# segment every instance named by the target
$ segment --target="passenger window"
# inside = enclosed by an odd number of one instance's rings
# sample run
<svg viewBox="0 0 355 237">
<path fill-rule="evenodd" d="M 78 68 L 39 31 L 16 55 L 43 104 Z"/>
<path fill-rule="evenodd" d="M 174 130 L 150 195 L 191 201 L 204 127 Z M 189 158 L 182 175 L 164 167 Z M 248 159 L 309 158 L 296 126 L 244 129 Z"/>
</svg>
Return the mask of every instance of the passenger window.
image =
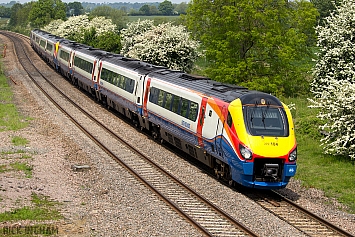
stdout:
<svg viewBox="0 0 355 237">
<path fill-rule="evenodd" d="M 172 94 L 168 93 L 166 93 L 166 96 L 164 108 L 168 110 L 170 110 L 171 106 L 172 98 Z"/>
<path fill-rule="evenodd" d="M 191 102 L 190 105 L 189 116 L 188 118 L 193 121 L 196 121 L 198 112 L 198 104 L 194 102 Z"/>
<path fill-rule="evenodd" d="M 187 99 L 183 98 L 182 97 L 181 104 L 181 108 L 180 115 L 187 118 L 187 114 L 188 110 L 189 102 Z"/>
<path fill-rule="evenodd" d="M 157 104 L 158 100 L 159 92 L 160 90 L 156 88 L 152 87 L 150 90 L 150 92 L 149 101 L 155 104 Z"/>
<path fill-rule="evenodd" d="M 164 94 L 165 94 L 164 91 L 160 90 L 158 100 L 158 104 L 159 106 L 163 106 Z"/>
<path fill-rule="evenodd" d="M 172 112 L 179 114 L 178 113 L 180 101 L 180 97 L 176 95 L 174 95 L 173 98 Z"/>
</svg>

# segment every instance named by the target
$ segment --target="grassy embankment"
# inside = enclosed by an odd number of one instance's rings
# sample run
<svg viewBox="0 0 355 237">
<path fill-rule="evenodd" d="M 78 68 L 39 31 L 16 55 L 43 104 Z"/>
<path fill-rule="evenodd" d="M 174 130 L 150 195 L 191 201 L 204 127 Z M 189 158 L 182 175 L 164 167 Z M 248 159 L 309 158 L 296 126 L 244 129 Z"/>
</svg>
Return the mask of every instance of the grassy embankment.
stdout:
<svg viewBox="0 0 355 237">
<path fill-rule="evenodd" d="M 8 212 L 0 213 L 0 223 L 23 220 L 33 220 L 37 221 L 46 220 L 56 220 L 61 218 L 60 214 L 56 209 L 59 203 L 49 200 L 49 198 L 32 192 L 31 199 L 31 206 L 19 207 Z M 0 66 L 0 132 L 15 130 L 19 130 L 29 125 L 28 122 L 32 118 L 25 118 L 18 113 L 17 109 L 12 100 L 13 95 L 7 79 L 3 74 Z M 0 159 L 11 160 L 7 165 L 0 165 L 0 173 L 9 173 L 13 171 L 20 171 L 24 173 L 24 178 L 32 178 L 32 167 L 26 162 L 32 159 L 32 154 L 27 152 L 22 149 L 12 151 L 0 150 Z M 0 235 L 25 237 L 26 236 L 39 236 L 34 233 L 48 233 L 48 228 L 57 228 L 46 225 L 38 224 L 37 225 L 19 228 L 10 226 L 6 226 L 0 229 Z M 14 146 L 24 146 L 30 142 L 27 139 L 19 136 L 13 136 L 8 138 Z M 0 191 L 0 205 L 4 205 L 5 200 L 1 193 L 8 191 L 3 188 Z M 20 202 L 22 200 L 16 200 Z M 49 230 L 53 232 L 53 229 Z"/>
<path fill-rule="evenodd" d="M 293 117 L 295 122 L 296 136 L 298 144 L 298 169 L 295 178 L 302 181 L 302 184 L 306 187 L 320 189 L 324 191 L 326 196 L 336 199 L 347 207 L 344 211 L 355 213 L 355 161 L 351 161 L 348 157 L 333 156 L 323 154 L 320 145 L 320 140 L 323 136 L 319 133 L 318 126 L 321 121 L 316 117 L 317 113 L 316 109 L 307 108 L 310 104 L 306 98 L 294 98 L 290 99 L 282 99 L 287 104 L 294 103 L 297 109 L 292 111 Z"/>
</svg>

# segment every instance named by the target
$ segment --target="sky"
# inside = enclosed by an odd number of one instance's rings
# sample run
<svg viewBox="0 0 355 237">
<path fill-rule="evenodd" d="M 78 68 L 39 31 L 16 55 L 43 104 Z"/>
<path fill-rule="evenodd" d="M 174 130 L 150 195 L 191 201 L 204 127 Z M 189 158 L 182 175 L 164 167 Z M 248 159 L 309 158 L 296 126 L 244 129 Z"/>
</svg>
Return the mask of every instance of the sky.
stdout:
<svg viewBox="0 0 355 237">
<path fill-rule="evenodd" d="M 150 2 L 162 2 L 165 0 L 61 0 L 64 2 L 75 2 L 73 1 L 83 2 L 102 3 L 107 3 L 124 2 L 128 2 L 133 3 L 137 2 L 141 3 Z M 179 3 L 184 2 L 188 3 L 190 1 L 188 0 L 169 0 L 173 3 Z M 22 4 L 26 2 L 30 2 L 32 0 L 13 0 L 17 2 L 18 2 Z M 0 4 L 3 3 L 8 3 L 12 1 L 12 0 L 0 0 Z"/>
</svg>

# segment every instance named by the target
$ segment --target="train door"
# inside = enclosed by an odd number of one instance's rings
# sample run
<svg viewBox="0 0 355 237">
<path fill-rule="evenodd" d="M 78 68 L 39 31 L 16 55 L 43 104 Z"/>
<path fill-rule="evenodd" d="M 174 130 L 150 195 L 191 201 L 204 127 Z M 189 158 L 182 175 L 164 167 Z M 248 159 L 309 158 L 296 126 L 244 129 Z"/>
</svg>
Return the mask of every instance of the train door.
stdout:
<svg viewBox="0 0 355 237">
<path fill-rule="evenodd" d="M 226 106 L 224 105 L 222 108 L 221 115 L 218 119 L 216 131 L 216 137 L 215 142 L 216 152 L 219 156 L 223 157 L 223 144 L 222 146 L 223 138 L 223 134 L 225 119 Z"/>
<path fill-rule="evenodd" d="M 150 89 L 151 79 L 152 78 L 146 78 L 142 83 L 143 88 L 142 89 L 143 97 L 142 116 L 143 116 L 147 118 L 148 116 L 147 105 L 149 97 L 148 99 L 148 97 Z"/>
<path fill-rule="evenodd" d="M 204 145 L 202 135 L 202 130 L 204 123 L 206 109 L 207 99 L 208 98 L 204 97 L 203 96 L 200 109 L 199 114 L 197 126 L 197 135 L 198 143 L 201 148 L 204 148 Z"/>
<path fill-rule="evenodd" d="M 68 63 L 68 70 L 70 75 L 73 76 L 74 72 L 74 60 L 75 52 L 76 51 L 72 50 L 71 49 L 70 56 Z"/>
<path fill-rule="evenodd" d="M 141 130 L 146 129 L 150 130 L 149 129 L 149 123 L 147 109 L 147 104 L 148 96 L 150 88 L 150 81 L 152 80 L 145 75 L 139 75 L 139 78 L 137 78 L 135 87 L 134 96 L 134 100 L 136 104 L 136 110 L 137 116 L 136 121 L 136 125 L 139 126 Z"/>
<path fill-rule="evenodd" d="M 95 59 L 93 63 L 92 76 L 91 74 L 92 78 L 92 87 L 96 90 L 100 89 L 99 88 L 98 82 L 99 64 L 97 59 Z"/>
</svg>

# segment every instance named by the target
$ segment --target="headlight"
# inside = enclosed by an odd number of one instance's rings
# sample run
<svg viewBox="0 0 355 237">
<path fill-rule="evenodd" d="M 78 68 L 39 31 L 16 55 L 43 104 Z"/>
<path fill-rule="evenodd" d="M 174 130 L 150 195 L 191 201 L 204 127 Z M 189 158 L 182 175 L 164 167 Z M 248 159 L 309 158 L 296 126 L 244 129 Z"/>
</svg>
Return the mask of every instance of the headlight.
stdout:
<svg viewBox="0 0 355 237">
<path fill-rule="evenodd" d="M 240 152 L 243 158 L 247 160 L 253 159 L 252 158 L 252 152 L 247 148 L 240 144 L 239 146 Z"/>
<path fill-rule="evenodd" d="M 288 159 L 289 159 L 290 162 L 296 161 L 297 159 L 297 146 L 290 154 Z"/>
</svg>

